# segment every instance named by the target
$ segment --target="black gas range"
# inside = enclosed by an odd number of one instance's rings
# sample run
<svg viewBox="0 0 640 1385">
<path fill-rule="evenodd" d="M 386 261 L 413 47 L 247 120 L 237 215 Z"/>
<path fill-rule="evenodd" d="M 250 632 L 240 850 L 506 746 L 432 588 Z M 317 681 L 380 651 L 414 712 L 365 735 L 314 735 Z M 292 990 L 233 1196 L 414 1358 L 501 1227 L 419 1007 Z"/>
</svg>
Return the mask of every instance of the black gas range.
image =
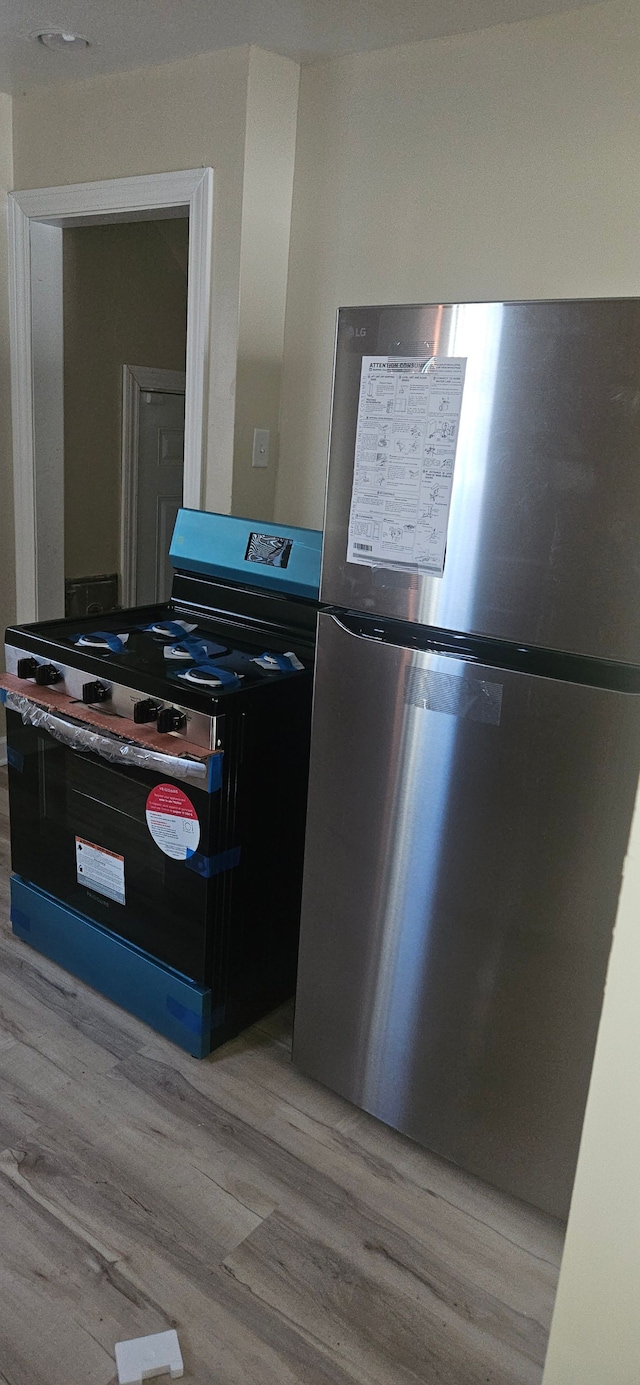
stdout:
<svg viewBox="0 0 640 1385">
<path fill-rule="evenodd" d="M 247 521 L 182 510 L 171 550 L 176 570 L 170 603 L 100 616 L 47 622 L 7 629 L 3 697 L 7 712 L 12 858 L 12 922 L 15 933 L 200 1057 L 292 993 L 294 989 L 301 881 L 320 538 L 315 532 L 289 529 L 257 534 Z"/>
</svg>

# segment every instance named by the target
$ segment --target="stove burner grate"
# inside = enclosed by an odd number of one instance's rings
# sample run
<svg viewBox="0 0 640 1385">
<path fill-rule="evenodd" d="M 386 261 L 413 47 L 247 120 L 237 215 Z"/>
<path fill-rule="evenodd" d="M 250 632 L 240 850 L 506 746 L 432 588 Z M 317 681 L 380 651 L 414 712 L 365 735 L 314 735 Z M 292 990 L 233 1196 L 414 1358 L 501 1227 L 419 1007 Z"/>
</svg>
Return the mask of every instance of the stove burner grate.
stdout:
<svg viewBox="0 0 640 1385">
<path fill-rule="evenodd" d="M 182 680 L 199 686 L 230 689 L 240 687 L 242 676 L 219 667 L 212 663 L 204 663 L 196 667 L 179 673 L 178 677 Z"/>
</svg>

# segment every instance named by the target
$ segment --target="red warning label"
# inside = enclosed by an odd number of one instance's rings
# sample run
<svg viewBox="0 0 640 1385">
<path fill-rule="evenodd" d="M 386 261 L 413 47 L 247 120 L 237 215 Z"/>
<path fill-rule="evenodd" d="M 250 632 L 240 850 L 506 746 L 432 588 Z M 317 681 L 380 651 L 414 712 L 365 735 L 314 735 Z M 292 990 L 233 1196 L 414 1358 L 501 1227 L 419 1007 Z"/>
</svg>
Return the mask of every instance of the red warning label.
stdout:
<svg viewBox="0 0 640 1385">
<path fill-rule="evenodd" d="M 200 838 L 200 825 L 196 810 L 188 797 L 180 788 L 173 784 L 166 783 L 157 786 L 150 792 L 146 805 L 146 817 L 148 828 L 153 839 L 163 853 L 174 859 L 183 860 L 193 855 L 197 849 Z"/>
</svg>

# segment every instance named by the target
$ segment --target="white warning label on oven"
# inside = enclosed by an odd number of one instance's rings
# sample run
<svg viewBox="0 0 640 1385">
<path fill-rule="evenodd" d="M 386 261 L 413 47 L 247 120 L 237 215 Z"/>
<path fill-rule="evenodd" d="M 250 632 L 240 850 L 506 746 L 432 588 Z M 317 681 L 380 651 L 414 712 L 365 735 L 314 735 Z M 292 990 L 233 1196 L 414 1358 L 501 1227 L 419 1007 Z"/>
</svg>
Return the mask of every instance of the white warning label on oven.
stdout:
<svg viewBox="0 0 640 1385">
<path fill-rule="evenodd" d="M 83 839 L 75 837 L 77 882 L 125 906 L 125 886 L 124 857 Z"/>
<path fill-rule="evenodd" d="M 430 358 L 364 357 L 362 362 L 347 557 L 349 563 L 425 572 L 437 577 L 443 576 L 456 453 L 467 358 L 436 356 Z"/>
<path fill-rule="evenodd" d="M 175 785 L 170 783 L 164 783 L 155 787 L 148 796 L 146 806 L 146 820 L 151 835 L 156 844 L 165 855 L 177 860 L 184 860 L 195 854 L 200 840 L 200 825 L 196 810 L 187 795 Z"/>
</svg>

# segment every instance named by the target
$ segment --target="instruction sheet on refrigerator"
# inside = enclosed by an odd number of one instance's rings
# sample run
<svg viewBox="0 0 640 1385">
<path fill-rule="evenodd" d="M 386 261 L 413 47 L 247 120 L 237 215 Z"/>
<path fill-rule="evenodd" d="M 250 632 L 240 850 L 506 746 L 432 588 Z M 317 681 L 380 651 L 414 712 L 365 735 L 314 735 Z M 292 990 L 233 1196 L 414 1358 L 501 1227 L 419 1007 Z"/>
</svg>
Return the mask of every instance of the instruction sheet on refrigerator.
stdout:
<svg viewBox="0 0 640 1385">
<path fill-rule="evenodd" d="M 465 357 L 435 356 L 429 359 L 365 356 L 362 362 L 353 481 L 349 524 L 347 562 L 420 571 L 441 577 L 444 569 L 448 524 L 466 364 Z"/>
</svg>

